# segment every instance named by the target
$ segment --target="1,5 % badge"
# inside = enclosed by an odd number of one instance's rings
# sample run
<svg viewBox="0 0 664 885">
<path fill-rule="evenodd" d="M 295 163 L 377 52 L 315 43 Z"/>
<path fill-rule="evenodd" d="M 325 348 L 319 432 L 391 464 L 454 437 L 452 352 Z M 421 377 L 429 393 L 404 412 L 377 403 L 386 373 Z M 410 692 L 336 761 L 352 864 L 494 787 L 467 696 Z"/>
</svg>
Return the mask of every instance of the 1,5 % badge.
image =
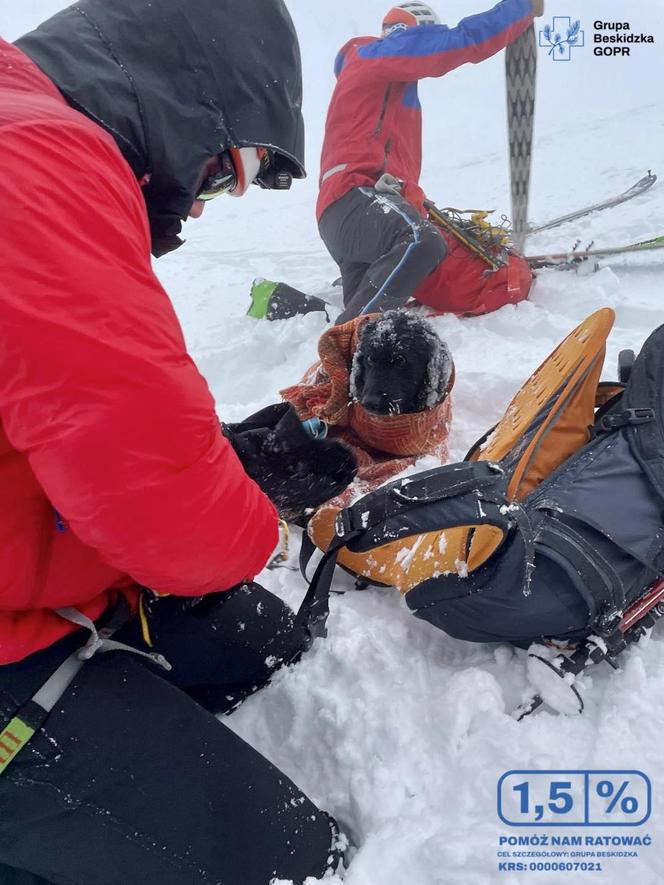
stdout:
<svg viewBox="0 0 664 885">
<path fill-rule="evenodd" d="M 587 770 L 536 771 L 514 770 L 503 774 L 498 783 L 498 814 L 502 821 L 510 826 L 640 826 L 650 817 L 652 802 L 652 790 L 649 778 L 641 771 Z"/>
</svg>

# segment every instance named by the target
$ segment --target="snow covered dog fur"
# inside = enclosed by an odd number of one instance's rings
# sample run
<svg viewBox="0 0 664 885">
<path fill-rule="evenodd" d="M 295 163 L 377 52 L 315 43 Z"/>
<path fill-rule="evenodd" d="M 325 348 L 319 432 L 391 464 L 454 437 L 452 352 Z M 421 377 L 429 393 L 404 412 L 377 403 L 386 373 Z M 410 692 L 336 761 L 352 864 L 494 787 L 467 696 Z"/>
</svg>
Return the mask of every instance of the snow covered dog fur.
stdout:
<svg viewBox="0 0 664 885">
<path fill-rule="evenodd" d="M 440 402 L 448 388 L 453 366 L 451 355 L 446 343 L 442 341 L 431 324 L 422 317 L 404 310 L 396 310 L 387 312 L 365 323 L 361 330 L 358 345 L 353 358 L 350 377 L 350 391 L 352 399 L 374 414 L 383 415 L 409 414 L 424 411 Z"/>
</svg>

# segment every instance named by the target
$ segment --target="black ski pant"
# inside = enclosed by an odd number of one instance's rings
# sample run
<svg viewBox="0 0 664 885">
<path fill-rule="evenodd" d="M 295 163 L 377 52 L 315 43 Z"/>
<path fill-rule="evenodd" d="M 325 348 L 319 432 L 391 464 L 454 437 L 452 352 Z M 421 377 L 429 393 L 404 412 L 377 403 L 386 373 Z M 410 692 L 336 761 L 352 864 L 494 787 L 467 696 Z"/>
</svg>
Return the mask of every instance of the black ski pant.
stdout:
<svg viewBox="0 0 664 885">
<path fill-rule="evenodd" d="M 290 609 L 257 584 L 202 599 L 198 605 L 171 597 L 157 601 L 151 619 L 155 647 L 174 665 L 170 674 L 128 651 L 100 653 L 84 665 L 43 726 L 0 775 L 0 884 L 5 885 L 267 885 L 274 878 L 302 883 L 307 876 L 320 877 L 338 860 L 333 820 L 314 806 L 284 775 L 178 686 L 185 687 L 215 710 L 231 704 L 265 682 L 287 648 L 292 616 Z M 89 634 L 81 630 L 17 664 L 0 667 L 0 720 L 4 725 L 70 653 L 84 644 Z M 141 645 L 138 627 L 133 622 L 112 638 Z"/>
<path fill-rule="evenodd" d="M 326 209 L 319 221 L 319 232 L 329 252 L 339 267 L 343 286 L 344 309 L 335 322 L 339 325 L 361 314 L 384 311 L 401 307 L 412 297 L 420 284 L 446 257 L 446 244 L 435 225 L 422 217 L 414 206 L 401 196 L 366 187 L 354 188 Z"/>
</svg>

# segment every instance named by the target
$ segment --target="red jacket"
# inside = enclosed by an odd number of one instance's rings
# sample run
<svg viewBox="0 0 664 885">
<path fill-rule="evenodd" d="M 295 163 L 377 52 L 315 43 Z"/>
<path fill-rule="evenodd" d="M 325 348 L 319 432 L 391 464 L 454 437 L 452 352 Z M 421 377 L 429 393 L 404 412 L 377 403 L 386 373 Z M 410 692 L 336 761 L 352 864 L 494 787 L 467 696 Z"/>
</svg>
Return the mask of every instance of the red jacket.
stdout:
<svg viewBox="0 0 664 885">
<path fill-rule="evenodd" d="M 198 595 L 232 586 L 260 571 L 277 541 L 277 518 L 272 504 L 247 475 L 219 427 L 212 396 L 186 350 L 181 329 L 169 299 L 152 271 L 146 208 L 136 181 L 111 136 L 67 105 L 53 84 L 16 48 L 0 40 L 0 203 L 3 217 L 0 262 L 0 664 L 15 661 L 53 642 L 73 628 L 53 610 L 73 605 L 94 619 L 108 606 L 120 586 L 132 600 L 138 583 L 165 594 Z"/>
<path fill-rule="evenodd" d="M 338 79 L 328 112 L 321 162 L 320 190 L 316 210 L 318 220 L 327 207 L 354 187 L 373 186 L 383 173 L 387 172 L 404 181 L 403 195 L 424 214 L 423 203 L 425 196 L 418 183 L 421 169 L 421 107 L 418 99 L 417 81 L 427 77 L 439 77 L 467 62 L 477 63 L 491 56 L 512 42 L 534 20 L 530 0 L 503 0 L 489 11 L 465 18 L 453 29 L 440 25 L 419 26 L 397 31 L 385 38 L 357 37 L 348 42 L 337 56 L 334 69 Z"/>
</svg>

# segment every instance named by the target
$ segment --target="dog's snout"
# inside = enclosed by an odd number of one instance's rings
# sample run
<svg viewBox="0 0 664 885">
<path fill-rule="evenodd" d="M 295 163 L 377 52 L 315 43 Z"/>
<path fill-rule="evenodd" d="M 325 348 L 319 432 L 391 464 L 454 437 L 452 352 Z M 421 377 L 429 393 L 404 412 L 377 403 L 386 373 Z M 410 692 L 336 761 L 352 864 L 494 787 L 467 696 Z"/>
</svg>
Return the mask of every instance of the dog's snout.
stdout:
<svg viewBox="0 0 664 885">
<path fill-rule="evenodd" d="M 365 392 L 361 399 L 361 403 L 366 410 L 381 415 L 396 414 L 400 412 L 400 400 L 389 392 L 377 392 Z"/>
<path fill-rule="evenodd" d="M 387 396 L 378 394 L 379 395 L 365 395 L 361 401 L 362 405 L 368 410 L 373 412 L 382 413 L 387 402 L 388 398 Z"/>
</svg>

